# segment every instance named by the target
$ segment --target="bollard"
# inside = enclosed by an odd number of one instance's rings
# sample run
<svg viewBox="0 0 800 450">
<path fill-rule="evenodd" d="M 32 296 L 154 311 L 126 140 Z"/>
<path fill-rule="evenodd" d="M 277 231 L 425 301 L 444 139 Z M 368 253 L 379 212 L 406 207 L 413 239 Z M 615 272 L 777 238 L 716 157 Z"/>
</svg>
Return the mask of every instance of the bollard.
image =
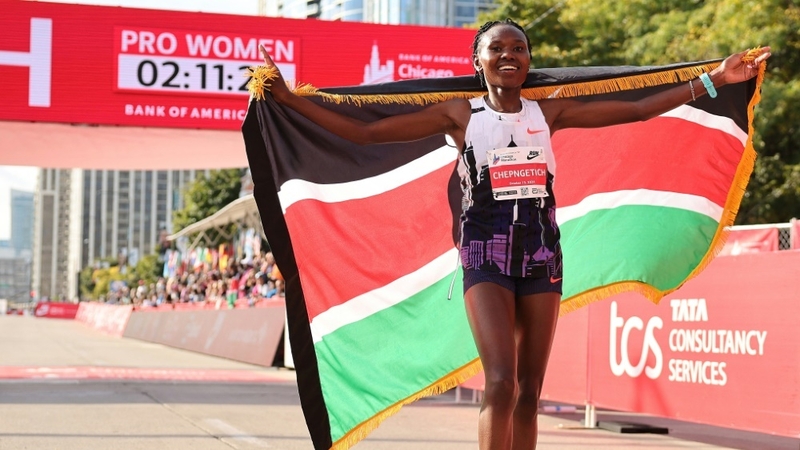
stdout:
<svg viewBox="0 0 800 450">
<path fill-rule="evenodd" d="M 594 405 L 586 403 L 585 409 L 584 428 L 597 428 L 597 421 L 596 410 Z"/>
</svg>

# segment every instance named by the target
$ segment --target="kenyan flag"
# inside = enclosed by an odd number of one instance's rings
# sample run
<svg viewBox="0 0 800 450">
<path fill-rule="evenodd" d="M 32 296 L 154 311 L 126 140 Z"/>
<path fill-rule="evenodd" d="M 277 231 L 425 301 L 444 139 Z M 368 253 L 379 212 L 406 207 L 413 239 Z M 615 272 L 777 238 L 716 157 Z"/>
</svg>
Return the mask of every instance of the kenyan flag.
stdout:
<svg viewBox="0 0 800 450">
<path fill-rule="evenodd" d="M 255 196 L 269 242 L 287 282 L 287 314 L 301 401 L 315 449 L 346 448 L 361 440 L 384 419 L 411 401 L 447 390 L 481 370 L 464 311 L 457 245 L 461 195 L 456 169 L 458 154 L 441 136 L 406 144 L 359 146 L 327 132 L 269 98 L 253 101 L 242 129 L 255 185 Z M 590 130 L 565 130 L 554 135 L 557 169 L 555 196 L 560 206 L 556 215 L 562 229 L 565 269 L 563 313 L 623 290 L 638 290 L 654 301 L 678 287 L 706 265 L 723 243 L 723 227 L 732 223 L 754 162 L 750 127 L 761 75 L 758 80 L 720 89 L 718 99 L 704 98 L 647 122 Z M 657 67 L 543 69 L 530 72 L 523 94 L 527 97 L 571 96 L 590 101 L 602 98 L 636 98 L 690 79 L 714 67 L 718 61 Z M 416 110 L 435 100 L 483 95 L 474 78 L 420 80 L 319 91 L 304 87 L 300 93 L 329 108 L 365 121 Z"/>
<path fill-rule="evenodd" d="M 753 108 L 759 99 L 757 81 L 722 87 L 716 99 L 706 96 L 648 121 L 590 130 L 565 130 L 554 135 L 553 144 L 558 166 L 555 194 L 558 202 L 557 219 L 562 231 L 565 264 L 563 313 L 618 292 L 635 290 L 656 302 L 707 266 L 724 244 L 724 227 L 732 225 L 755 161 L 751 140 L 751 123 Z M 671 86 L 665 86 L 591 97 L 632 99 Z"/>
</svg>

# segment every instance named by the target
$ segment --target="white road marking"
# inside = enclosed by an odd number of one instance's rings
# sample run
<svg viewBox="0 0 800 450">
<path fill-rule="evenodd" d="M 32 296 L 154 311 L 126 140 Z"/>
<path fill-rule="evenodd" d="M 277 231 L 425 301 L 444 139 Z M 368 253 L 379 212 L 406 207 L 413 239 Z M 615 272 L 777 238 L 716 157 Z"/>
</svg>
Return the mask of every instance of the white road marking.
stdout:
<svg viewBox="0 0 800 450">
<path fill-rule="evenodd" d="M 261 448 L 269 448 L 270 446 L 266 441 L 247 434 L 231 425 L 219 419 L 206 419 L 205 423 L 226 434 L 223 437 L 239 441 Z"/>
</svg>

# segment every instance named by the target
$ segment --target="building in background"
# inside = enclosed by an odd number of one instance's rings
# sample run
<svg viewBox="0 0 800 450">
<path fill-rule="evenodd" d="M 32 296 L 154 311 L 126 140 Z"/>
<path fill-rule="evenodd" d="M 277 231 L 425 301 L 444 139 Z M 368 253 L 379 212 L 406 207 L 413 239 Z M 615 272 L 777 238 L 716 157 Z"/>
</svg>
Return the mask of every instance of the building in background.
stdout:
<svg viewBox="0 0 800 450">
<path fill-rule="evenodd" d="M 14 302 L 26 302 L 30 300 L 31 278 L 31 250 L 17 251 L 9 247 L 0 247 L 0 299 L 5 299 Z"/>
<path fill-rule="evenodd" d="M 34 202 L 34 237 L 32 275 L 32 292 L 35 297 L 46 297 L 51 299 L 67 296 L 67 265 L 69 254 L 70 197 L 72 177 L 72 169 L 41 169 L 39 175 Z"/>
<path fill-rule="evenodd" d="M 324 20 L 356 21 L 386 24 L 397 24 L 460 27 L 476 23 L 479 13 L 492 10 L 496 7 L 494 0 L 260 0 L 259 14 L 291 18 L 318 18 Z"/>
<path fill-rule="evenodd" d="M 183 207 L 182 189 L 198 175 L 206 172 L 191 170 L 134 171 L 73 169 L 67 170 L 41 169 L 35 200 L 33 282 L 33 289 L 37 297 L 72 299 L 78 296 L 78 274 L 82 268 L 112 258 L 134 265 L 140 257 L 153 253 L 166 235 L 172 232 L 172 212 Z"/>
<path fill-rule="evenodd" d="M 34 193 L 30 192 L 11 189 L 10 192 L 11 216 L 11 231 L 10 246 L 17 251 L 31 251 L 33 246 L 33 231 Z"/>
<path fill-rule="evenodd" d="M 268 16 L 290 18 L 319 18 L 320 14 L 320 0 L 259 0 L 259 15 Z"/>
</svg>

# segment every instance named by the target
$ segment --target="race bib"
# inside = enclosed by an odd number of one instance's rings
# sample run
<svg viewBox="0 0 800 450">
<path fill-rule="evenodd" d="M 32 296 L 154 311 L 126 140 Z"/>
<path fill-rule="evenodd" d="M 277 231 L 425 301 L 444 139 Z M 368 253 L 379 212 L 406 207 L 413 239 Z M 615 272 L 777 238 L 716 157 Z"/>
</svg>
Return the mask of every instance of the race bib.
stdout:
<svg viewBox="0 0 800 450">
<path fill-rule="evenodd" d="M 494 200 L 507 200 L 525 198 L 541 198 L 549 196 L 546 189 L 547 179 L 547 166 L 543 147 L 516 147 L 491 150 L 486 152 L 489 165 L 489 173 Z"/>
</svg>

